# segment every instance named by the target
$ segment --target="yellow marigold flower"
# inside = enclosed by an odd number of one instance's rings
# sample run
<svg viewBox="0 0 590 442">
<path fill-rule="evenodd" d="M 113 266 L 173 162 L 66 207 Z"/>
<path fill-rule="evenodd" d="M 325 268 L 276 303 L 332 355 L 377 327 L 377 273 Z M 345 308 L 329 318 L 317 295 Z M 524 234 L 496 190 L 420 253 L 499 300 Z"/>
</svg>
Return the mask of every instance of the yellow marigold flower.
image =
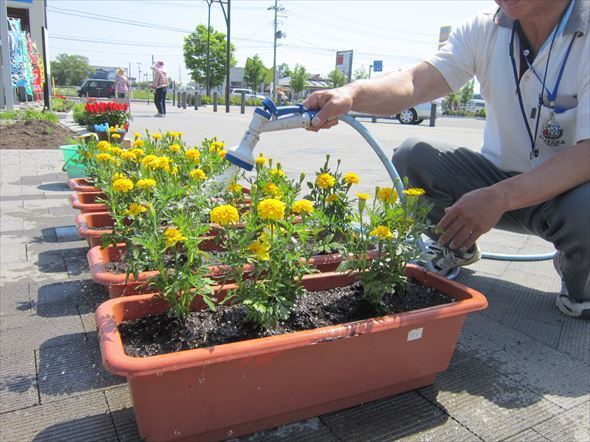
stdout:
<svg viewBox="0 0 590 442">
<path fill-rule="evenodd" d="M 340 197 L 336 194 L 331 194 L 327 196 L 326 201 L 328 204 L 332 204 L 332 203 L 340 201 Z"/>
<path fill-rule="evenodd" d="M 356 195 L 359 200 L 365 201 L 370 199 L 370 195 L 369 195 L 365 193 L 357 193 Z"/>
<path fill-rule="evenodd" d="M 297 201 L 293 204 L 292 209 L 293 212 L 297 214 L 304 214 L 302 213 L 311 214 L 314 210 L 314 208 L 312 202 L 306 199 L 302 199 L 302 200 Z"/>
<path fill-rule="evenodd" d="M 136 132 L 134 132 L 134 137 L 136 141 L 138 139 L 141 138 L 142 135 L 140 133 Z"/>
<path fill-rule="evenodd" d="M 258 212 L 261 218 L 267 220 L 279 220 L 284 218 L 285 210 L 286 206 L 285 203 L 277 199 L 263 199 L 257 206 Z"/>
<path fill-rule="evenodd" d="M 205 172 L 201 169 L 193 169 L 189 174 L 190 178 L 198 180 L 206 180 L 207 178 L 207 176 Z"/>
<path fill-rule="evenodd" d="M 243 188 L 243 186 L 237 183 L 231 183 L 227 188 L 228 191 L 234 193 L 242 192 Z"/>
<path fill-rule="evenodd" d="M 121 138 L 121 135 L 117 133 L 113 133 L 109 136 L 111 136 L 111 138 L 117 140 Z"/>
<path fill-rule="evenodd" d="M 106 141 L 102 140 L 97 143 L 97 148 L 102 152 L 106 152 L 106 150 L 110 147 L 110 143 L 109 143 Z"/>
<path fill-rule="evenodd" d="M 157 167 L 166 171 L 170 171 L 170 169 L 171 159 L 165 156 L 161 156 L 163 157 L 159 157 L 157 161 Z"/>
<path fill-rule="evenodd" d="M 405 189 L 403 192 L 405 195 L 413 197 L 417 197 L 425 194 L 425 190 L 421 188 L 408 188 L 410 189 Z"/>
<path fill-rule="evenodd" d="M 186 151 L 185 152 L 185 157 L 189 160 L 194 161 L 192 162 L 198 163 L 200 160 L 201 154 L 199 150 L 195 149 L 191 149 Z"/>
<path fill-rule="evenodd" d="M 112 158 L 110 154 L 106 153 L 101 153 L 96 156 L 96 158 L 98 161 L 102 161 L 104 162 L 112 160 Z"/>
<path fill-rule="evenodd" d="M 209 152 L 212 153 L 218 152 L 221 151 L 225 147 L 225 143 L 223 142 L 219 142 L 215 141 L 217 142 L 212 142 L 209 148 Z"/>
<path fill-rule="evenodd" d="M 181 232 L 175 228 L 169 227 L 164 231 L 164 235 L 166 243 L 166 246 L 170 247 L 182 241 L 186 241 L 186 237 L 182 236 Z"/>
<path fill-rule="evenodd" d="M 276 198 L 278 198 L 282 195 L 277 185 L 273 183 L 267 183 L 263 186 L 262 190 L 264 194 L 270 195 Z"/>
<path fill-rule="evenodd" d="M 358 174 L 357 174 L 353 172 L 349 172 L 343 175 L 343 182 L 350 185 L 355 184 L 359 184 L 360 180 Z"/>
<path fill-rule="evenodd" d="M 177 175 L 178 173 L 178 166 L 173 166 L 171 173 L 173 175 Z"/>
<path fill-rule="evenodd" d="M 148 155 L 146 155 L 142 160 L 142 164 L 146 166 L 152 162 L 152 161 L 157 160 L 158 157 L 156 155 L 150 154 Z"/>
<path fill-rule="evenodd" d="M 134 148 L 132 150 L 137 157 L 145 155 L 143 149 L 139 148 Z"/>
<path fill-rule="evenodd" d="M 253 254 L 260 260 L 265 261 L 269 260 L 270 258 L 269 252 L 270 248 L 268 243 L 260 239 L 255 241 L 248 245 L 247 249 Z"/>
<path fill-rule="evenodd" d="M 123 151 L 121 147 L 117 146 L 112 146 L 107 149 L 108 152 L 116 156 L 120 156 L 121 155 Z"/>
<path fill-rule="evenodd" d="M 136 184 L 137 188 L 144 189 L 150 189 L 156 186 L 156 181 L 153 179 L 146 178 L 148 179 L 139 179 Z"/>
<path fill-rule="evenodd" d="M 136 216 L 141 213 L 147 212 L 147 208 L 144 206 L 136 203 L 132 203 L 128 208 L 125 213 L 127 215 L 132 216 Z"/>
<path fill-rule="evenodd" d="M 285 172 L 281 169 L 279 168 L 275 168 L 277 169 L 273 169 L 269 172 L 274 176 L 284 177 L 286 176 Z"/>
<path fill-rule="evenodd" d="M 218 157 L 224 159 L 226 157 L 227 153 L 227 151 L 226 150 L 222 150 L 217 153 Z"/>
<path fill-rule="evenodd" d="M 178 152 L 180 152 L 181 148 L 182 147 L 178 144 L 173 144 L 168 147 L 169 151 L 177 153 Z"/>
<path fill-rule="evenodd" d="M 255 160 L 256 165 L 261 165 L 261 166 L 265 164 L 267 160 L 261 153 Z"/>
<path fill-rule="evenodd" d="M 119 178 L 113 182 L 112 186 L 114 191 L 125 193 L 131 191 L 134 187 L 133 181 L 127 178 Z"/>
<path fill-rule="evenodd" d="M 388 187 L 383 187 L 385 188 L 380 188 L 377 192 L 377 198 L 382 201 L 388 203 L 393 204 L 398 199 L 398 195 L 396 191 L 392 188 Z"/>
<path fill-rule="evenodd" d="M 133 140 L 132 146 L 135 147 L 139 148 L 144 146 L 144 140 L 135 138 L 134 142 Z M 138 135 L 137 133 L 136 135 Z"/>
<path fill-rule="evenodd" d="M 113 181 L 124 178 L 127 178 L 125 174 L 119 172 L 115 172 L 113 176 Z"/>
<path fill-rule="evenodd" d="M 152 133 L 152 138 L 156 140 L 160 140 L 162 137 L 163 136 L 159 133 L 154 133 L 153 135 Z"/>
<path fill-rule="evenodd" d="M 333 187 L 336 181 L 335 177 L 328 173 L 322 173 L 316 177 L 316 181 L 315 182 L 318 187 L 322 189 L 327 189 Z"/>
<path fill-rule="evenodd" d="M 370 234 L 371 236 L 379 238 L 381 240 L 392 239 L 394 236 L 390 229 L 386 226 L 380 225 L 371 230 Z"/>
<path fill-rule="evenodd" d="M 239 215 L 238 211 L 234 206 L 230 205 L 220 205 L 211 210 L 210 217 L 212 223 L 216 223 L 223 226 L 230 224 L 236 224 L 239 220 Z"/>
<path fill-rule="evenodd" d="M 135 152 L 132 151 L 132 150 L 129 150 L 125 151 L 121 154 L 121 158 L 125 160 L 136 160 L 137 158 Z"/>
</svg>

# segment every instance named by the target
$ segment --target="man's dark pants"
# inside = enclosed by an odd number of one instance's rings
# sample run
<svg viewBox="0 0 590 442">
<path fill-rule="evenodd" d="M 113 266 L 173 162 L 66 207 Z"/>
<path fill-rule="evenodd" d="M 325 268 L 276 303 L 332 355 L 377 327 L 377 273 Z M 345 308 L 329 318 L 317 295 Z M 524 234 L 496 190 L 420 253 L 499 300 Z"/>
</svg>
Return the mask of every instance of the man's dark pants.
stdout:
<svg viewBox="0 0 590 442">
<path fill-rule="evenodd" d="M 166 113 L 166 98 L 167 88 L 165 87 L 160 87 L 162 88 L 157 88 L 155 91 L 155 97 L 154 99 L 156 107 L 157 107 L 158 113 L 165 115 Z"/>
<path fill-rule="evenodd" d="M 590 301 L 590 183 L 585 183 L 560 195 L 553 199 L 541 204 L 505 213 L 495 228 L 520 233 L 536 235 L 552 243 L 561 254 L 560 269 L 570 297 L 576 301 Z M 444 208 L 450 206 L 464 194 L 476 189 L 489 186 L 516 175 L 516 172 L 505 172 L 497 168 L 481 154 L 465 148 L 460 148 L 442 143 L 409 138 L 394 152 L 393 162 L 400 176 L 408 177 L 410 186 L 425 188 L 427 197 L 434 206 L 429 217 L 433 223 L 438 223 L 444 214 Z"/>
</svg>

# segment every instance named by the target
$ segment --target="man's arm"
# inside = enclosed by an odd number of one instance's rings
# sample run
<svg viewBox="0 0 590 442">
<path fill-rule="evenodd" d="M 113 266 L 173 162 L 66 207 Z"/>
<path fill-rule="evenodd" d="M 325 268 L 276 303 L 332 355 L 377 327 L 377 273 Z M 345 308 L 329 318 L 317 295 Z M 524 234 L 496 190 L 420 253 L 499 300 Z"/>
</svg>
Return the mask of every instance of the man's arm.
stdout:
<svg viewBox="0 0 590 442">
<path fill-rule="evenodd" d="M 387 74 L 377 78 L 368 80 L 358 80 L 340 88 L 316 92 L 310 95 L 302 104 L 309 109 L 320 109 L 313 121 L 313 126 L 309 129 L 317 130 L 334 126 L 337 122 L 335 118 L 352 110 L 377 115 L 394 115 L 408 108 L 448 94 L 451 90 L 448 84 L 440 72 L 427 62 L 421 62 L 407 71 Z"/>
<path fill-rule="evenodd" d="M 499 182 L 491 186 L 475 190 L 464 195 L 454 204 L 448 208 L 438 227 L 443 233 L 438 242 L 444 245 L 449 244 L 452 249 L 467 249 L 472 246 L 477 238 L 494 227 L 505 212 L 522 208 L 545 202 L 567 191 L 590 181 L 590 140 L 587 139 L 561 152 L 534 169 Z"/>
</svg>

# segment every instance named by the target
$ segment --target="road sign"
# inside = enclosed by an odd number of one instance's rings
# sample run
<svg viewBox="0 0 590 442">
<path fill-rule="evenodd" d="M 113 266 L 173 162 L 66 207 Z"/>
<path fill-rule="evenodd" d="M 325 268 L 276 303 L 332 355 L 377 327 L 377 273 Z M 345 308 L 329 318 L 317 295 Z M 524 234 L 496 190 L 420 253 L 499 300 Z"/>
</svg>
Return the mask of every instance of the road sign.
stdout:
<svg viewBox="0 0 590 442">
<path fill-rule="evenodd" d="M 382 60 L 374 60 L 373 63 L 373 71 L 376 72 L 382 72 L 383 68 L 383 64 Z"/>
</svg>

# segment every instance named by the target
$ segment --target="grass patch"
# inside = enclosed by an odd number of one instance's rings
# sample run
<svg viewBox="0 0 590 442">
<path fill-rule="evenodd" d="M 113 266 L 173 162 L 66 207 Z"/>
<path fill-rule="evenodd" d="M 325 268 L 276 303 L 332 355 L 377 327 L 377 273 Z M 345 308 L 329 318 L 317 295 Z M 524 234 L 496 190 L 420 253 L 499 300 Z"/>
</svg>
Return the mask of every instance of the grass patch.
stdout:
<svg viewBox="0 0 590 442">
<path fill-rule="evenodd" d="M 41 111 L 34 109 L 19 109 L 21 110 L 5 111 L 0 112 L 0 120 L 13 120 L 22 121 L 37 120 L 54 122 L 58 122 L 60 120 L 55 113 L 48 111 Z"/>
</svg>

